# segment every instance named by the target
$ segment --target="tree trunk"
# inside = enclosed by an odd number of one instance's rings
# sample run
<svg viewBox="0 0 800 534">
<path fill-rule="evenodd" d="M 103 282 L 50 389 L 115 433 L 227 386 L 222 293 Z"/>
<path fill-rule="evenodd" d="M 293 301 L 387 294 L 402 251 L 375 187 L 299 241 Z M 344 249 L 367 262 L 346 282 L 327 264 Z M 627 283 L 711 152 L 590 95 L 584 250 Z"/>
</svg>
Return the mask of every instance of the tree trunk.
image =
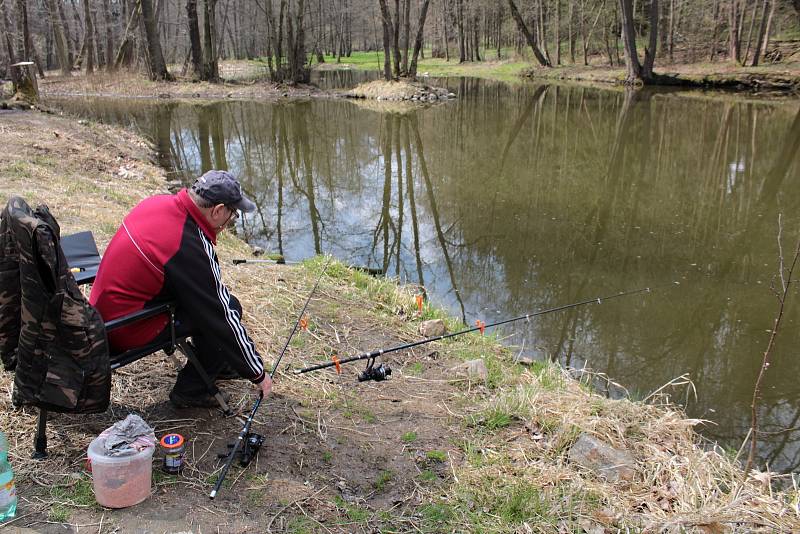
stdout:
<svg viewBox="0 0 800 534">
<path fill-rule="evenodd" d="M 457 21 L 459 44 L 459 62 L 462 63 L 466 61 L 466 45 L 464 31 L 463 16 L 463 0 L 457 0 Z"/>
<path fill-rule="evenodd" d="M 395 0 L 395 13 L 392 36 L 393 58 L 393 69 L 395 77 L 399 78 L 401 76 L 400 59 L 399 36 L 401 30 L 400 27 L 400 7 L 399 0 Z"/>
<path fill-rule="evenodd" d="M 774 1 L 769 15 L 767 15 L 767 10 L 770 4 L 769 0 L 764 0 L 763 3 L 762 14 L 762 18 L 753 59 L 752 66 L 758 66 L 760 60 L 760 56 L 763 50 L 765 50 L 765 35 L 767 28 L 767 20 L 772 18 L 772 14 L 774 13 Z"/>
<path fill-rule="evenodd" d="M 391 60 L 391 35 L 393 32 L 391 17 L 389 11 L 386 0 L 379 0 L 383 32 L 384 64 L 384 77 L 386 81 L 392 81 Z"/>
<path fill-rule="evenodd" d="M 106 26 L 106 53 L 107 69 L 112 70 L 114 65 L 113 56 L 114 45 L 113 40 L 113 30 L 109 7 L 109 0 L 103 0 L 102 5 L 104 19 Z"/>
<path fill-rule="evenodd" d="M 188 30 L 190 41 L 190 49 L 194 75 L 200 77 L 203 75 L 203 57 L 197 10 L 197 0 L 187 0 L 186 5 Z M 271 1 L 268 0 L 266 5 L 271 6 Z M 268 55 L 272 52 L 268 51 Z"/>
<path fill-rule="evenodd" d="M 89 5 L 89 0 L 84 0 L 83 4 L 84 6 L 84 36 L 86 64 L 86 75 L 93 74 L 94 68 L 94 34 Z"/>
<path fill-rule="evenodd" d="M 712 9 L 713 17 L 713 24 L 712 37 L 710 47 L 709 61 L 713 62 L 716 52 L 718 35 L 719 21 L 720 4 L 720 0 L 715 0 Z"/>
<path fill-rule="evenodd" d="M 401 71 L 403 75 L 409 75 L 409 60 L 410 34 L 410 0 L 404 0 L 404 11 L 403 29 L 402 54 Z"/>
<path fill-rule="evenodd" d="M 670 0 L 669 8 L 668 31 L 667 45 L 668 49 L 668 55 L 670 62 L 674 62 L 674 44 L 675 22 L 675 0 Z"/>
<path fill-rule="evenodd" d="M 130 11 L 125 31 L 114 61 L 114 67 L 118 68 L 123 65 L 129 66 L 133 61 L 133 41 L 135 33 L 139 23 L 139 14 L 141 7 L 141 0 L 137 0 Z"/>
<path fill-rule="evenodd" d="M 56 4 L 56 0 L 47 0 L 47 9 L 52 23 L 54 34 L 55 45 L 62 74 L 65 76 L 70 76 L 72 66 L 69 58 L 68 47 L 62 26 L 58 17 L 58 10 Z"/>
<path fill-rule="evenodd" d="M 97 60 L 97 64 L 98 69 L 105 68 L 106 64 L 106 57 L 100 40 L 98 28 L 97 23 L 97 13 L 96 9 L 91 9 L 91 13 L 93 32 L 93 38 Z"/>
<path fill-rule="evenodd" d="M 292 81 L 295 83 L 304 83 L 308 81 L 308 74 L 305 66 L 306 58 L 305 47 L 304 0 L 298 0 L 296 19 L 296 32 L 295 41 L 292 45 L 294 50 L 293 56 L 295 61 L 290 67 L 292 74 Z"/>
<path fill-rule="evenodd" d="M 527 43 L 533 52 L 537 60 L 541 66 L 549 67 L 551 66 L 537 45 L 536 38 L 531 34 L 513 0 L 508 0 L 512 16 L 516 23 L 520 31 L 524 36 Z"/>
<path fill-rule="evenodd" d="M 278 30 L 277 36 L 276 59 L 276 69 L 278 77 L 282 78 L 283 52 L 283 41 L 284 23 L 286 16 L 286 12 L 287 4 L 286 0 L 281 0 L 279 11 Z"/>
<path fill-rule="evenodd" d="M 217 58 L 216 42 L 217 38 L 216 33 L 215 9 L 217 0 L 204 0 L 204 62 L 202 79 L 208 81 L 219 81 L 219 72 Z"/>
<path fill-rule="evenodd" d="M 622 26 L 623 42 L 625 51 L 626 73 L 626 82 L 633 83 L 637 80 L 642 79 L 642 67 L 640 63 L 636 47 L 632 0 L 619 0 L 622 22 Z"/>
<path fill-rule="evenodd" d="M 16 46 L 16 54 L 20 61 L 30 61 L 31 59 L 28 47 L 28 41 L 25 36 L 28 34 L 27 21 L 27 9 L 26 0 L 16 0 L 16 22 L 17 30 L 15 38 Z"/>
<path fill-rule="evenodd" d="M 417 31 L 408 75 L 412 78 L 416 78 L 418 58 L 420 50 L 421 50 L 425 23 L 430 0 L 424 0 L 423 4 L 421 8 L 417 27 Z"/>
<path fill-rule="evenodd" d="M 556 5 L 555 28 L 554 36 L 555 34 L 556 56 L 556 65 L 561 65 L 561 33 L 560 29 L 561 23 L 561 0 L 555 0 Z"/>
<path fill-rule="evenodd" d="M 740 62 L 739 23 L 738 4 L 739 0 L 730 0 L 729 19 L 729 61 Z"/>
<path fill-rule="evenodd" d="M 649 45 L 645 49 L 645 57 L 642 69 L 642 77 L 646 80 L 652 80 L 653 76 L 653 68 L 657 50 L 658 38 L 659 9 L 658 0 L 651 0 L 650 9 L 650 26 Z"/>
<path fill-rule="evenodd" d="M 150 78 L 154 80 L 170 81 L 173 79 L 167 69 L 161 46 L 155 12 L 153 8 L 152 0 L 141 0 L 142 14 L 147 40 L 147 45 L 149 62 Z"/>
<path fill-rule="evenodd" d="M 10 22 L 4 1 L 5 0 L 0 0 L 0 22 L 2 25 L 2 29 L 3 39 L 5 43 L 9 60 L 8 67 L 8 74 L 14 84 L 16 82 L 16 77 L 15 70 L 10 65 L 16 63 L 15 51 L 11 37 Z"/>
</svg>

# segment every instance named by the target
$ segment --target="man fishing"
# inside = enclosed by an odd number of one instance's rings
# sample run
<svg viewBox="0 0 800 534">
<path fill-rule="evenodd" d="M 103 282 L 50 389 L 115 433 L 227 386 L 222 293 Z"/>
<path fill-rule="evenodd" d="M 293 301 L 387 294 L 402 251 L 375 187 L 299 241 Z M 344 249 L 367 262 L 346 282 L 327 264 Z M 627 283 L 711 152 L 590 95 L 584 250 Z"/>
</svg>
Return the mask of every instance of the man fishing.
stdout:
<svg viewBox="0 0 800 534">
<path fill-rule="evenodd" d="M 252 212 L 256 205 L 243 195 L 239 181 L 227 171 L 211 170 L 198 178 L 192 186 L 173 195 L 157 195 L 144 200 L 129 213 L 107 247 L 91 292 L 90 300 L 107 322 L 150 306 L 172 301 L 177 303 L 176 324 L 178 335 L 191 333 L 198 358 L 206 374 L 214 380 L 227 365 L 239 376 L 250 380 L 259 387 L 264 396 L 270 394 L 272 383 L 270 375 L 265 373 L 262 359 L 241 322 L 242 306 L 221 280 L 219 263 L 214 248 L 219 233 L 239 219 L 239 211 Z M 161 315 L 115 330 L 108 335 L 113 350 L 122 351 L 170 338 L 167 315 Z M 208 392 L 200 374 L 190 362 L 179 373 L 169 397 L 175 407 L 213 407 L 217 402 Z"/>
</svg>

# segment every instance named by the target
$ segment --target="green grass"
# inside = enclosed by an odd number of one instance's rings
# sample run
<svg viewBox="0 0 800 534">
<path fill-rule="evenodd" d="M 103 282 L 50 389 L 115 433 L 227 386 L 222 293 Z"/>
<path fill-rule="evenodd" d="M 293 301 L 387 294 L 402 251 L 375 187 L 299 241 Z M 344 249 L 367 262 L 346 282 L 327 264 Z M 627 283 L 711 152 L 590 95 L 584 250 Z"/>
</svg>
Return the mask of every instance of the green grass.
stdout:
<svg viewBox="0 0 800 534">
<path fill-rule="evenodd" d="M 438 475 L 433 471 L 429 469 L 424 469 L 426 470 L 421 471 L 418 477 L 421 481 L 426 482 L 432 482 L 438 480 Z"/>
<path fill-rule="evenodd" d="M 564 484 L 553 487 L 536 487 L 523 480 L 517 481 L 502 480 L 487 478 L 482 485 L 470 487 L 469 491 L 458 492 L 452 510 L 457 514 L 464 516 L 476 531 L 507 532 L 517 531 L 520 524 L 536 524 L 541 531 L 549 531 L 555 529 L 571 532 L 582 531 L 575 522 L 577 518 L 589 516 L 602 506 L 602 498 L 590 491 L 574 488 Z"/>
<path fill-rule="evenodd" d="M 394 478 L 394 473 L 389 470 L 383 470 L 378 476 L 374 484 L 375 489 L 378 491 L 383 491 L 388 483 Z"/>
<path fill-rule="evenodd" d="M 55 523 L 64 523 L 68 521 L 71 515 L 71 510 L 66 506 L 59 504 L 54 504 L 48 511 L 47 520 Z"/>
<path fill-rule="evenodd" d="M 495 431 L 510 426 L 515 416 L 502 408 L 496 406 L 492 406 L 482 412 L 472 416 L 468 420 L 467 425 L 473 427 L 480 427 L 490 431 Z"/>
<path fill-rule="evenodd" d="M 406 367 L 406 372 L 411 375 L 416 376 L 423 374 L 424 370 L 424 365 L 420 362 L 416 362 L 411 364 Z"/>
<path fill-rule="evenodd" d="M 286 532 L 293 534 L 311 534 L 315 532 L 316 523 L 304 516 L 295 516 L 288 520 L 286 527 Z"/>
<path fill-rule="evenodd" d="M 445 462 L 447 459 L 447 454 L 440 450 L 431 450 L 426 452 L 426 458 L 431 461 L 440 462 Z"/>
<path fill-rule="evenodd" d="M 334 502 L 338 509 L 342 509 L 349 520 L 353 522 L 362 523 L 366 521 L 370 515 L 370 511 L 359 506 L 348 503 L 338 495 L 334 498 Z"/>
<path fill-rule="evenodd" d="M 418 436 L 416 432 L 414 431 L 410 431 L 405 433 L 401 436 L 401 440 L 405 443 L 412 443 L 417 440 Z"/>
<path fill-rule="evenodd" d="M 323 461 L 327 463 L 331 463 L 332 461 L 333 456 L 331 452 L 330 451 L 327 451 L 323 452 L 322 457 Z"/>
<path fill-rule="evenodd" d="M 81 477 L 74 485 L 68 488 L 58 487 L 51 488 L 50 494 L 52 497 L 64 503 L 79 506 L 92 506 L 96 505 L 96 501 L 91 481 Z"/>
<path fill-rule="evenodd" d="M 442 58 L 431 58 L 429 49 L 425 49 L 425 58 L 419 58 L 417 72 L 421 77 L 425 72 L 432 77 L 467 76 L 498 80 L 509 82 L 518 82 L 520 73 L 525 69 L 531 67 L 534 63 L 520 58 L 509 59 L 513 54 L 513 49 L 503 48 L 501 52 L 502 60 L 498 62 L 495 50 L 481 50 L 481 56 L 484 61 L 459 63 L 457 55 L 457 49 L 451 49 L 451 57 L 449 62 Z M 342 57 L 339 62 L 331 56 L 324 56 L 326 65 L 341 65 L 341 68 L 354 68 L 359 70 L 376 71 L 382 71 L 384 59 L 383 51 L 362 52 L 354 51 L 350 57 Z M 313 64 L 318 65 L 314 56 Z"/>
<path fill-rule="evenodd" d="M 451 530 L 446 527 L 451 524 L 452 520 L 456 517 L 456 513 L 450 505 L 442 503 L 432 503 L 421 506 L 417 511 L 422 520 L 422 528 L 423 532 L 445 532 Z"/>
</svg>

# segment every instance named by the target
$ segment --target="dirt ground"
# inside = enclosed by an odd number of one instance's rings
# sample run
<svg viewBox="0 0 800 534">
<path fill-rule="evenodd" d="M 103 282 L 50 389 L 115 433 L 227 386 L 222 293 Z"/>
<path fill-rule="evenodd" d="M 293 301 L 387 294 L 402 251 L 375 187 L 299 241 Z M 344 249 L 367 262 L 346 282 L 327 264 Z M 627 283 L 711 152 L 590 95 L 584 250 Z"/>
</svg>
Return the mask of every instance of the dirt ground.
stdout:
<svg viewBox="0 0 800 534">
<path fill-rule="evenodd" d="M 744 474 L 734 458 L 699 440 L 690 421 L 671 405 L 608 399 L 594 393 L 584 375 L 542 361 L 524 367 L 492 336 L 468 335 L 383 357 L 394 370 L 389 381 L 357 383 L 362 364 L 344 365 L 340 376 L 330 369 L 296 376 L 291 369 L 419 339 L 420 320 L 443 317 L 451 330 L 459 324 L 426 303 L 420 313 L 414 299 L 420 288 L 398 286 L 393 280 L 369 277 L 334 262 L 327 270 L 305 313 L 309 325 L 292 339 L 276 378 L 273 395 L 263 403 L 252 428 L 267 439 L 261 453 L 247 468 L 232 467 L 217 499 L 207 498 L 222 466 L 219 455 L 236 436 L 255 399 L 255 388 L 243 381 L 221 382 L 239 416 L 227 418 L 212 409 L 175 409 L 167 400 L 177 369 L 171 358 L 160 353 L 114 372 L 111 408 L 96 415 L 53 415 L 49 422 L 49 457 L 41 463 L 30 459 L 36 416 L 34 409 L 14 410 L 9 400 L 14 375 L 0 370 L 0 427 L 8 436 L 20 500 L 16 519 L 0 525 L 0 532 L 82 533 L 395 532 L 617 532 L 624 530 L 659 532 L 800 532 L 800 492 L 772 490 L 773 472 Z M 30 203 L 47 202 L 66 234 L 91 228 L 102 250 L 129 209 L 142 198 L 167 189 L 164 172 L 152 163 L 149 143 L 125 130 L 36 112 L 0 112 L 0 196 L 23 195 Z M 129 413 L 138 413 L 155 428 L 156 436 L 179 431 L 188 441 L 185 470 L 179 477 L 161 473 L 161 452 L 153 459 L 153 491 L 144 503 L 120 511 L 97 505 L 85 463 L 87 445 L 100 432 Z M 248 257 L 251 248 L 234 236 L 224 235 L 217 248 L 226 284 L 245 306 L 245 323 L 269 367 L 283 346 L 325 261 L 320 257 L 300 267 L 259 264 L 232 265 L 234 258 Z M 570 458 L 570 447 L 584 432 L 632 455 L 635 478 L 617 482 L 582 466 Z M 464 361 L 484 360 L 487 376 L 470 378 L 462 371 Z"/>
<path fill-rule="evenodd" d="M 263 80 L 235 79 L 217 83 L 200 82 L 189 79 L 180 79 L 174 82 L 154 82 L 141 75 L 134 73 L 98 73 L 88 77 L 77 73 L 67 78 L 58 73 L 52 72 L 45 78 L 39 80 L 39 89 L 42 96 L 111 96 L 136 98 L 215 99 L 256 99 L 270 101 L 285 99 L 330 98 L 340 96 L 337 92 L 320 90 L 316 86 L 300 84 L 296 85 L 278 84 Z"/>
</svg>

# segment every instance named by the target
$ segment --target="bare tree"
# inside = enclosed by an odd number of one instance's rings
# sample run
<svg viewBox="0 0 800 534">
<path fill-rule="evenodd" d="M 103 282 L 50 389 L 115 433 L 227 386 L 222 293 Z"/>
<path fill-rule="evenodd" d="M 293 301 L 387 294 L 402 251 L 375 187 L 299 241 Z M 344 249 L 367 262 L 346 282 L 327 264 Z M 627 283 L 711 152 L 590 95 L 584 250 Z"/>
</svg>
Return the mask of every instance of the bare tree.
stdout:
<svg viewBox="0 0 800 534">
<path fill-rule="evenodd" d="M 408 73 L 409 77 L 414 78 L 416 77 L 417 69 L 417 65 L 419 53 L 422 47 L 423 34 L 430 0 L 424 0 L 423 4 L 420 10 L 419 19 L 417 25 L 417 30 L 411 62 Z"/>
<path fill-rule="evenodd" d="M 650 7 L 650 27 L 649 44 L 645 49 L 645 58 L 643 63 L 640 62 L 637 50 L 634 23 L 633 4 L 632 0 L 619 0 L 619 5 L 622 18 L 622 30 L 627 74 L 625 79 L 629 83 L 634 83 L 637 79 L 646 83 L 652 81 L 654 77 L 653 70 L 658 40 L 658 0 L 651 0 Z"/>
<path fill-rule="evenodd" d="M 68 46 L 60 19 L 58 17 L 58 13 L 56 4 L 56 0 L 47 0 L 47 7 L 54 33 L 55 43 L 60 66 L 63 75 L 68 76 L 71 74 L 72 64 L 69 57 Z"/>
<path fill-rule="evenodd" d="M 384 77 L 386 81 L 391 81 L 392 77 L 391 64 L 390 60 L 392 35 L 394 34 L 394 29 L 388 7 L 385 0 L 379 0 L 381 15 L 383 34 L 384 62 Z"/>
<path fill-rule="evenodd" d="M 190 41 L 190 51 L 194 74 L 198 76 L 203 76 L 203 56 L 199 28 L 199 24 L 197 12 L 197 0 L 187 0 L 186 5 L 187 16 Z M 271 6 L 271 1 L 267 0 L 267 4 Z"/>
<path fill-rule="evenodd" d="M 787 269 L 784 260 L 782 238 L 782 223 L 781 216 L 779 213 L 777 238 L 778 254 L 778 273 L 777 280 L 780 284 L 779 288 L 775 288 L 775 281 L 771 284 L 771 289 L 778 301 L 778 310 L 774 320 L 767 346 L 762 358 L 762 363 L 755 382 L 751 406 L 750 446 L 745 472 L 749 473 L 754 463 L 758 440 L 759 429 L 758 404 L 761 392 L 761 383 L 771 363 L 771 354 L 780 328 L 795 267 L 800 259 L 800 240 L 798 240 L 791 263 Z"/>
<path fill-rule="evenodd" d="M 204 49 L 203 74 L 202 79 L 211 81 L 215 81 L 219 79 L 219 71 L 217 53 L 216 17 L 215 13 L 217 0 L 203 0 L 204 4 Z"/>
<path fill-rule="evenodd" d="M 516 23 L 518 28 L 525 38 L 528 45 L 533 52 L 535 57 L 541 66 L 550 67 L 550 63 L 545 56 L 537 43 L 537 39 L 530 31 L 524 21 L 514 1 L 515 0 L 508 0 L 512 16 Z"/>
<path fill-rule="evenodd" d="M 173 78 L 167 69 L 162 50 L 157 26 L 156 15 L 153 9 L 152 0 L 141 0 L 142 14 L 147 40 L 150 78 L 153 80 L 171 81 Z"/>
<path fill-rule="evenodd" d="M 94 70 L 94 34 L 90 11 L 89 0 L 84 0 L 83 4 L 84 8 L 84 46 L 86 61 L 86 74 L 92 74 Z"/>
</svg>

